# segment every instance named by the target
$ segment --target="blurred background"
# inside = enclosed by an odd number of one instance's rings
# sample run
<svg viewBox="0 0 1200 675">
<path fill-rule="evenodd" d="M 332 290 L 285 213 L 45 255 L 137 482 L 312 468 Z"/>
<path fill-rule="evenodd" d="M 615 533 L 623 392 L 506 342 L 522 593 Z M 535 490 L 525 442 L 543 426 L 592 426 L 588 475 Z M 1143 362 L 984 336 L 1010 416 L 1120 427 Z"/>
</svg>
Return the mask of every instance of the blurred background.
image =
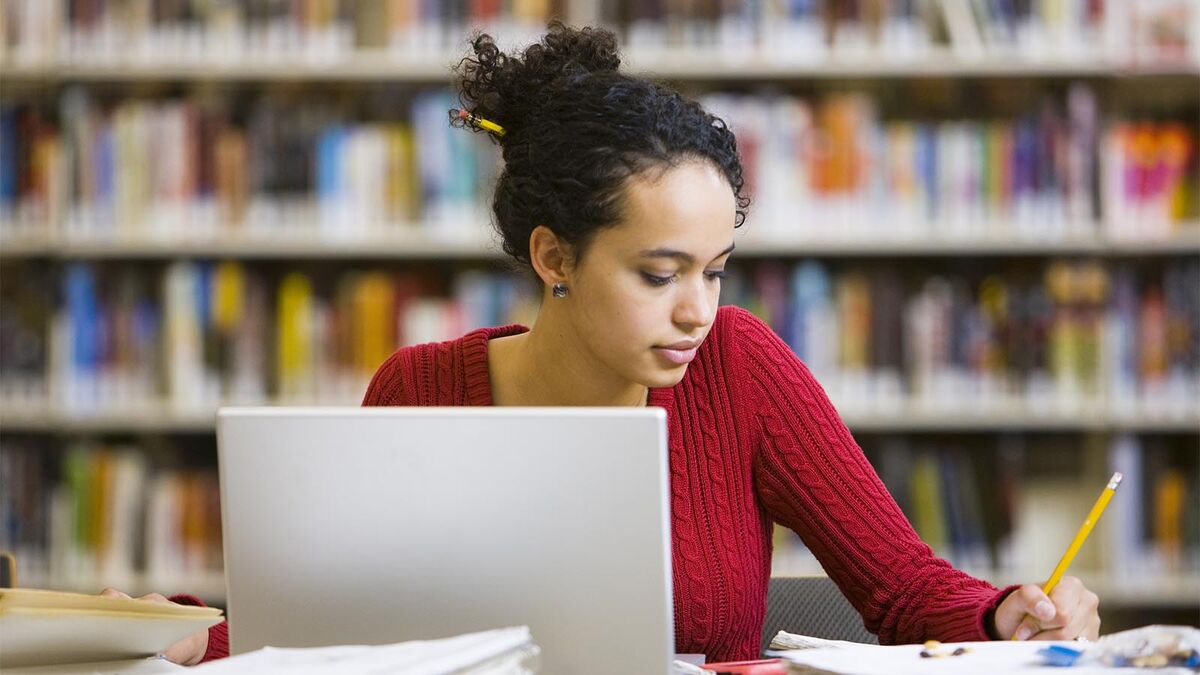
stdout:
<svg viewBox="0 0 1200 675">
<path fill-rule="evenodd" d="M 1178 0 L 7 0 L 0 4 L 0 549 L 16 552 L 20 584 L 97 592 L 109 584 L 134 592 L 189 592 L 224 603 L 213 412 L 219 404 L 357 404 L 374 369 L 399 345 L 454 338 L 477 326 L 533 321 L 539 296 L 530 279 L 508 266 L 490 229 L 487 199 L 500 156 L 487 137 L 450 129 L 446 110 L 457 105 L 449 70 L 481 28 L 509 47 L 535 40 L 550 19 L 612 27 L 621 37 L 627 70 L 672 84 L 727 120 L 737 133 L 753 201 L 721 299 L 763 316 L 814 371 L 897 500 L 925 540 L 955 564 L 997 584 L 1046 578 L 1113 469 L 1126 481 L 1071 571 L 1101 594 L 1105 631 L 1157 621 L 1200 625 L 1200 1 Z M 821 569 L 793 533 L 776 535 L 775 574 L 813 573 Z"/>
</svg>

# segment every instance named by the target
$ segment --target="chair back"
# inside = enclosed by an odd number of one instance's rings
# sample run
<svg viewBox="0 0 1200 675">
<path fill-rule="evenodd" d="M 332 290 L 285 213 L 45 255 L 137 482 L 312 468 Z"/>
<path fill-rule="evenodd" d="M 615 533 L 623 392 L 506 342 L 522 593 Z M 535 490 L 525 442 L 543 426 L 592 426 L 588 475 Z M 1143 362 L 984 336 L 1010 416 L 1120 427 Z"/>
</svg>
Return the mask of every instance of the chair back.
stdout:
<svg viewBox="0 0 1200 675">
<path fill-rule="evenodd" d="M 843 640 L 878 645 L 878 638 L 864 627 L 862 618 L 830 578 L 823 576 L 807 576 L 803 577 L 775 577 L 770 579 L 767 604 L 767 612 L 762 635 L 762 649 L 766 650 L 774 636 L 780 631 L 827 639 Z"/>
</svg>

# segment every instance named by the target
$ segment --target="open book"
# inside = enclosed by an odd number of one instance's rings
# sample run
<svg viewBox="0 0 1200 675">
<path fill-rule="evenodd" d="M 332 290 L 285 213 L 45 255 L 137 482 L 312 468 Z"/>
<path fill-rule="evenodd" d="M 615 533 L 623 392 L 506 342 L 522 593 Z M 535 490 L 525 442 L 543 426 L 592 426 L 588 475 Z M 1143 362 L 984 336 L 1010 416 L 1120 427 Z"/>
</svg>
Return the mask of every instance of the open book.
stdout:
<svg viewBox="0 0 1200 675">
<path fill-rule="evenodd" d="M 218 623 L 223 619 L 221 609 L 158 603 L 146 601 L 32 589 L 0 589 L 0 668 L 53 664 L 108 661 L 151 656 L 164 650 L 182 638 Z"/>
</svg>

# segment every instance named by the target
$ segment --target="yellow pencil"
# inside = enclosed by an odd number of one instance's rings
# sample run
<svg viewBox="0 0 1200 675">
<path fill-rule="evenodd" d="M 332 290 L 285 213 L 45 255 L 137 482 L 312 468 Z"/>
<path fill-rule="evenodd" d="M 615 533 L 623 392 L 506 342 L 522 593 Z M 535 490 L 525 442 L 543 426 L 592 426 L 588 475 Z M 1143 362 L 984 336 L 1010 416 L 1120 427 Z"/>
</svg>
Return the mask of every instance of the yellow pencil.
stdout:
<svg viewBox="0 0 1200 675">
<path fill-rule="evenodd" d="M 476 117 L 476 123 L 481 127 L 496 134 L 502 136 L 506 134 L 504 128 L 499 125 L 484 118 Z"/>
<path fill-rule="evenodd" d="M 504 128 L 496 123 L 474 114 L 464 109 L 452 109 L 450 111 L 452 118 L 460 119 L 473 126 L 489 131 L 498 136 L 504 136 L 506 132 Z"/>
<path fill-rule="evenodd" d="M 1108 504 L 1122 480 L 1123 476 L 1120 472 L 1115 472 L 1090 511 L 1070 545 L 1060 560 L 1049 578 L 1042 588 L 1043 592 L 1049 595 L 1059 582 Z M 1015 633 L 1012 639 L 1016 639 Z"/>
<path fill-rule="evenodd" d="M 1123 477 L 1120 472 L 1115 472 L 1090 511 L 1071 544 L 1066 551 L 1042 589 L 1048 595 L 1059 582 L 1068 567 L 1090 533 L 1114 494 Z"/>
</svg>

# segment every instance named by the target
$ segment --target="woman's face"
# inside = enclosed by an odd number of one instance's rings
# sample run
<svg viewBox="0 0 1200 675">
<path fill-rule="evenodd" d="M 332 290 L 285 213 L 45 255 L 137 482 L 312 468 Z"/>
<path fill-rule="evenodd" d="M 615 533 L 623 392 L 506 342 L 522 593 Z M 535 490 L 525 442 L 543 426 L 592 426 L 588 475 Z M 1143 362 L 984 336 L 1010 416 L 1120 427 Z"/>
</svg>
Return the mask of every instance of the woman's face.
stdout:
<svg viewBox="0 0 1200 675">
<path fill-rule="evenodd" d="M 721 172 L 706 162 L 688 161 L 668 170 L 631 178 L 626 184 L 622 222 L 599 232 L 592 240 L 578 265 L 571 271 L 569 312 L 579 340 L 592 358 L 627 381 L 651 387 L 668 387 L 679 383 L 714 322 L 724 268 L 732 249 L 736 209 L 733 191 Z"/>
</svg>

